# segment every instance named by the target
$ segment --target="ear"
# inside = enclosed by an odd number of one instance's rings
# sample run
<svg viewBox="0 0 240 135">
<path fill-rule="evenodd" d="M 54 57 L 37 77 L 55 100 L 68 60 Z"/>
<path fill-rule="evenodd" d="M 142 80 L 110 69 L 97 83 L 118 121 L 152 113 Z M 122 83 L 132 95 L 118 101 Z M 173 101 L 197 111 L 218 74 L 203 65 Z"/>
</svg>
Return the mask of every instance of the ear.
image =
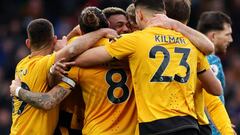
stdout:
<svg viewBox="0 0 240 135">
<path fill-rule="evenodd" d="M 108 27 L 110 27 L 110 23 L 107 19 Z"/>
<path fill-rule="evenodd" d="M 57 37 L 56 34 L 53 38 L 53 45 L 54 47 L 57 42 Z"/>
<path fill-rule="evenodd" d="M 27 39 L 26 38 L 25 43 L 28 49 L 31 49 L 30 40 L 31 39 Z"/>
<path fill-rule="evenodd" d="M 216 35 L 215 37 L 215 32 L 212 31 L 207 33 L 207 37 L 214 43 L 215 39 Z"/>
<path fill-rule="evenodd" d="M 139 15 L 140 19 L 140 20 L 144 20 L 144 18 L 142 10 L 139 10 L 139 13 L 140 17 Z"/>
</svg>

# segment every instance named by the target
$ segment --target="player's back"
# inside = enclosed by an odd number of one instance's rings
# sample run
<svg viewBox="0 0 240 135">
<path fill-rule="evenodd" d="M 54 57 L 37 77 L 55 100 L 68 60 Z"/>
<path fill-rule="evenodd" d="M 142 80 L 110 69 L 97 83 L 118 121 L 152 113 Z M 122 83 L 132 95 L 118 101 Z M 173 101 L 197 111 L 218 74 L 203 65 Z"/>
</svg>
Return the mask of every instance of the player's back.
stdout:
<svg viewBox="0 0 240 135">
<path fill-rule="evenodd" d="M 117 135 L 134 135 L 135 131 L 137 120 L 136 108 L 131 78 L 130 69 L 123 69 L 118 67 L 114 67 L 110 64 L 106 64 L 104 65 L 98 66 L 90 68 L 72 68 L 69 74 L 70 77 L 77 73 L 78 76 L 73 78 L 75 80 L 80 84 L 83 94 L 85 105 L 85 115 L 84 121 L 83 134 L 92 135 L 108 135 L 112 134 Z M 108 39 L 103 39 L 98 42 L 96 46 L 104 45 L 109 42 Z"/>
<path fill-rule="evenodd" d="M 125 36 L 117 42 L 110 45 L 113 49 L 107 45 L 108 52 L 113 56 L 113 55 L 120 60 L 124 56 L 122 52 L 126 53 L 128 55 L 133 81 L 138 114 L 138 119 L 140 123 L 139 128 L 141 134 L 148 133 L 166 133 L 186 128 L 198 128 L 195 111 L 193 96 L 196 88 L 197 68 L 199 72 L 205 66 L 196 66 L 203 63 L 198 63 L 198 53 L 200 57 L 200 52 L 192 45 L 190 41 L 181 34 L 174 31 L 155 27 L 151 27 Z M 205 57 L 201 54 L 201 60 Z M 121 44 L 126 44 L 119 47 L 117 46 Z M 150 130 L 154 128 L 154 131 Z"/>
<path fill-rule="evenodd" d="M 43 110 L 35 108 L 32 106 L 26 103 L 15 97 L 13 99 L 13 107 L 12 119 L 13 121 L 11 129 L 11 135 L 19 134 L 24 135 L 34 134 L 35 135 L 46 135 L 53 134 L 53 132 L 57 124 L 59 107 L 58 106 L 48 111 Z M 49 90 L 47 80 L 47 75 L 52 64 L 54 64 L 55 59 L 55 55 L 53 53 L 52 55 L 42 56 L 34 56 L 30 58 L 30 55 L 25 58 L 20 62 L 19 63 L 16 68 L 16 76 L 19 77 L 22 83 L 22 88 L 29 90 L 33 92 L 46 92 Z"/>
</svg>

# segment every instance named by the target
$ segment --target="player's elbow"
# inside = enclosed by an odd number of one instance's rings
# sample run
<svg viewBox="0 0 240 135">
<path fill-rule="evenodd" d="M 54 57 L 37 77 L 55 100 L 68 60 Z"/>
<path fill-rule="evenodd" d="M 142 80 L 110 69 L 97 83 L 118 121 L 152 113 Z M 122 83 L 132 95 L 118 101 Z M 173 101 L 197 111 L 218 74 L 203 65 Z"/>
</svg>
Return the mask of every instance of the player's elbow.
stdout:
<svg viewBox="0 0 240 135">
<path fill-rule="evenodd" d="M 52 109 L 56 107 L 58 103 L 57 99 L 53 98 L 51 95 L 47 94 L 43 95 L 45 96 L 45 98 L 41 100 L 43 101 L 41 105 L 40 103 L 40 105 L 42 109 L 47 111 Z"/>
<path fill-rule="evenodd" d="M 72 58 L 76 56 L 77 54 L 76 50 L 77 50 L 75 46 L 73 44 L 68 50 L 68 54 L 69 58 Z"/>
<path fill-rule="evenodd" d="M 210 69 L 209 69 L 204 72 L 200 74 L 198 74 L 198 77 L 202 84 L 202 85 L 206 91 L 210 94 L 217 96 L 220 96 L 222 93 L 223 92 L 221 84 L 219 80 L 218 80 Z"/>
<path fill-rule="evenodd" d="M 210 87 L 209 85 L 208 92 L 213 95 L 218 96 L 222 95 L 223 91 L 222 87 L 220 82 L 215 83 L 217 84 L 212 84 Z"/>
</svg>

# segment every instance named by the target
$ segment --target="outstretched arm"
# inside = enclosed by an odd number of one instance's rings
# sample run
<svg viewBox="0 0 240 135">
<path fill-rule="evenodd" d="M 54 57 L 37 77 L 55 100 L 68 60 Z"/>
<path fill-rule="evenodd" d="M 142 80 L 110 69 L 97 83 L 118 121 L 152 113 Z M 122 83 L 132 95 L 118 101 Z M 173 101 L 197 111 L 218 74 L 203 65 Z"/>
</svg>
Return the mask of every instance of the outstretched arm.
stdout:
<svg viewBox="0 0 240 135">
<path fill-rule="evenodd" d="M 175 30 L 181 33 L 188 38 L 189 38 L 189 39 L 193 44 L 194 45 L 202 52 L 207 55 L 208 55 L 214 52 L 214 45 L 205 35 L 201 33 L 196 30 L 195 30 L 190 27 L 179 22 L 176 22 L 176 23 L 173 28 Z"/>
<path fill-rule="evenodd" d="M 167 17 L 166 15 L 162 14 L 156 14 L 153 18 L 149 20 L 148 25 L 150 27 L 156 26 L 158 27 L 162 27 L 168 29 L 172 29 L 183 34 L 185 36 L 202 52 L 207 55 L 213 53 L 214 49 L 214 45 L 205 35 L 178 21 Z"/>
<path fill-rule="evenodd" d="M 104 46 L 99 46 L 101 47 L 96 47 L 88 50 L 83 53 L 76 58 L 75 61 L 76 66 L 83 67 L 87 67 L 94 66 L 108 62 L 112 60 L 113 59 L 111 55 L 109 55 L 109 54 L 105 48 Z"/>
<path fill-rule="evenodd" d="M 61 102 L 65 97 L 69 95 L 71 91 L 69 85 L 65 83 L 61 83 L 58 85 L 52 88 L 49 92 L 45 93 L 33 92 L 26 90 L 20 87 L 21 85 L 21 84 L 20 80 L 16 79 L 17 80 L 13 80 L 11 85 L 10 87 L 10 91 L 11 95 L 16 96 L 23 100 L 25 102 L 35 107 L 40 109 L 49 110 L 53 108 Z"/>
<path fill-rule="evenodd" d="M 116 32 L 116 31 L 113 30 L 108 28 L 102 28 L 102 29 L 92 32 L 85 34 L 81 36 L 77 37 L 77 39 L 72 42 L 67 46 L 57 52 L 56 51 L 56 56 L 55 61 L 57 61 L 61 59 L 61 58 L 65 58 L 66 60 L 67 61 L 76 56 L 80 54 L 88 49 L 94 45 L 99 40 L 104 37 L 116 37 L 118 36 Z"/>
</svg>

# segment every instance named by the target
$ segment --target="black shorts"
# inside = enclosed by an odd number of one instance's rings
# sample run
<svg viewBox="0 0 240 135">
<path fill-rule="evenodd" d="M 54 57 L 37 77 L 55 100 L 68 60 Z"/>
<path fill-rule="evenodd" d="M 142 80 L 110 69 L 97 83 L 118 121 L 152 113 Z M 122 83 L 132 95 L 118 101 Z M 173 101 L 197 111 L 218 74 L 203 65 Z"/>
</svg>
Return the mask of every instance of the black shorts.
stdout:
<svg viewBox="0 0 240 135">
<path fill-rule="evenodd" d="M 209 125 L 199 125 L 200 133 L 199 135 L 212 135 L 212 133 L 211 129 Z"/>
<path fill-rule="evenodd" d="M 190 129 L 184 129 L 184 130 L 177 131 L 173 133 L 168 133 L 168 134 L 166 134 L 166 135 L 199 135 L 199 131 L 197 129 L 191 128 Z M 162 134 L 163 135 L 163 134 Z M 164 135 L 165 135 L 165 134 Z"/>
</svg>

